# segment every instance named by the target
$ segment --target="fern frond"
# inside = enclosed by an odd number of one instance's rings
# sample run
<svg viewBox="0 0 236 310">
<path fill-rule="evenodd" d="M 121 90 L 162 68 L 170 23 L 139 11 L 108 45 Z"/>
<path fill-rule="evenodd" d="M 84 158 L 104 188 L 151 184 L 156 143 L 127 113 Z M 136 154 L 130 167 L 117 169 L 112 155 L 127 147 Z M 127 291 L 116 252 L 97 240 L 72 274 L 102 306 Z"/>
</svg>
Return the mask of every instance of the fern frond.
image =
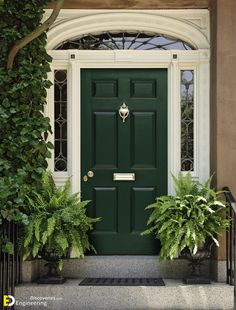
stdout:
<svg viewBox="0 0 236 310">
<path fill-rule="evenodd" d="M 26 198 L 28 199 L 30 208 L 29 223 L 26 225 L 23 246 L 26 258 L 30 255 L 37 256 L 39 252 L 45 251 L 61 258 L 67 254 L 72 247 L 75 250 L 77 257 L 84 257 L 85 250 L 91 250 L 95 251 L 94 247 L 90 244 L 88 237 L 88 232 L 93 228 L 94 224 L 102 219 L 99 218 L 92 218 L 87 216 L 86 209 L 90 201 L 80 201 L 80 193 L 71 194 L 70 182 L 69 178 L 63 188 L 57 187 L 56 186 L 51 172 L 45 172 L 42 179 L 42 187 L 41 191 L 31 193 L 31 196 Z M 62 266 L 62 260 L 60 260 L 60 266 Z"/>
<path fill-rule="evenodd" d="M 197 251 L 199 246 L 203 244 L 210 237 L 218 246 L 217 235 L 229 226 L 229 221 L 226 217 L 226 210 L 224 202 L 218 199 L 219 192 L 211 188 L 211 177 L 205 183 L 201 184 L 193 179 L 190 173 L 184 175 L 180 173 L 178 177 L 173 176 L 176 192 L 176 196 L 163 196 L 156 198 L 156 202 L 145 208 L 153 210 L 148 219 L 147 223 L 148 227 L 141 235 L 154 234 L 155 238 L 159 239 L 161 243 L 160 259 L 172 259 L 179 255 L 186 247 L 193 255 Z"/>
<path fill-rule="evenodd" d="M 48 238 L 53 232 L 56 224 L 56 220 L 55 217 L 50 217 L 49 219 L 48 217 L 47 224 L 47 231 L 46 231 Z"/>
</svg>

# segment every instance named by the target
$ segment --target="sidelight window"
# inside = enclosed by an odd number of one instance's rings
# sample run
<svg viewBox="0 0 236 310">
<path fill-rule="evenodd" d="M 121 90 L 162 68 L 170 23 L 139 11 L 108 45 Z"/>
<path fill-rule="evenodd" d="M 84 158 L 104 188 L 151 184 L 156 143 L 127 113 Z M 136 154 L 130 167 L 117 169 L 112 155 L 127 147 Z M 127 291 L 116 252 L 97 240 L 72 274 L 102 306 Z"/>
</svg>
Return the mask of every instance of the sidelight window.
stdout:
<svg viewBox="0 0 236 310">
<path fill-rule="evenodd" d="M 180 93 L 181 101 L 181 171 L 194 171 L 194 70 L 181 70 L 181 89 Z"/>
<path fill-rule="evenodd" d="M 54 171 L 67 171 L 67 70 L 55 70 L 54 73 L 54 144 L 55 148 L 54 152 Z"/>
</svg>

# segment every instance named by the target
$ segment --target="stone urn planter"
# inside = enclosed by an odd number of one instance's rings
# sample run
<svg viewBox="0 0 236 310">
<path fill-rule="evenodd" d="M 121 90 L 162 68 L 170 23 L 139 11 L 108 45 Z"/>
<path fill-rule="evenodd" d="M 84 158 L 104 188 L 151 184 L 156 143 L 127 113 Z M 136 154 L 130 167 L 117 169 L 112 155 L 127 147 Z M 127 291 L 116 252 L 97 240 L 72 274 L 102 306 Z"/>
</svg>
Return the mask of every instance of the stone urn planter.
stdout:
<svg viewBox="0 0 236 310">
<path fill-rule="evenodd" d="M 203 274 L 201 269 L 204 264 L 204 260 L 209 259 L 211 256 L 211 250 L 214 243 L 212 239 L 208 239 L 202 246 L 198 248 L 198 250 L 196 254 L 192 255 L 188 249 L 187 249 L 181 252 L 180 258 L 183 258 L 188 260 L 189 261 L 189 265 L 191 268 L 191 273 L 189 277 L 183 278 L 183 282 L 186 284 L 209 284 L 211 283 L 210 279 Z"/>
<path fill-rule="evenodd" d="M 47 274 L 37 280 L 37 283 L 40 284 L 63 284 L 66 280 L 65 278 L 60 275 L 59 276 L 58 269 L 59 258 L 58 256 L 53 254 L 46 251 L 42 251 L 40 254 L 43 259 L 47 262 L 45 265 L 48 269 L 48 270 Z"/>
</svg>

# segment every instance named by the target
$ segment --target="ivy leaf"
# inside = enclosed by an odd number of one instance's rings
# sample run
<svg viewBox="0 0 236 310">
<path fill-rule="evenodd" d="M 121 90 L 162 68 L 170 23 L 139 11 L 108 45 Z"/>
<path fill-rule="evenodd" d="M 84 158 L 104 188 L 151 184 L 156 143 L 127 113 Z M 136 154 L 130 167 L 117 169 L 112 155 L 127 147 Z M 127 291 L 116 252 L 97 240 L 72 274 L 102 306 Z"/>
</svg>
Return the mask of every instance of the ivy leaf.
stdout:
<svg viewBox="0 0 236 310">
<path fill-rule="evenodd" d="M 2 105 L 3 106 L 6 108 L 9 108 L 10 107 L 10 103 L 8 98 L 5 98 L 4 100 L 3 98 Z"/>
<path fill-rule="evenodd" d="M 13 254 L 14 252 L 14 246 L 12 242 L 8 241 L 2 246 L 2 250 L 4 253 Z"/>
</svg>

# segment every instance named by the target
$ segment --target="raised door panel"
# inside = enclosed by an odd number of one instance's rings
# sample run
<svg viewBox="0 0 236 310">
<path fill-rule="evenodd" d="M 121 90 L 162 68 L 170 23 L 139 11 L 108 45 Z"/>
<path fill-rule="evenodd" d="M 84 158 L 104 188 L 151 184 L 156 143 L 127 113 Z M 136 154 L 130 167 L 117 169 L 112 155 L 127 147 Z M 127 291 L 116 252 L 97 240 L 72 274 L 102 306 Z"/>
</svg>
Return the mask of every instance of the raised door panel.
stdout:
<svg viewBox="0 0 236 310">
<path fill-rule="evenodd" d="M 131 139 L 132 142 L 131 145 L 132 168 L 156 168 L 156 112 L 148 112 L 145 111 L 141 112 L 132 112 Z"/>
<path fill-rule="evenodd" d="M 118 81 L 116 80 L 94 80 L 92 83 L 92 97 L 99 98 L 112 98 L 117 97 L 118 93 Z"/>
<path fill-rule="evenodd" d="M 117 188 L 115 187 L 95 187 L 93 190 L 93 201 L 96 208 L 93 207 L 93 216 L 96 217 L 100 217 L 103 219 L 102 220 L 96 223 L 94 232 L 93 233 L 101 232 L 112 233 L 117 232 L 118 229 L 117 224 Z"/>
<path fill-rule="evenodd" d="M 116 112 L 94 112 L 93 115 L 93 168 L 117 168 L 117 145 L 118 141 L 117 134 L 117 117 Z"/>
<path fill-rule="evenodd" d="M 130 89 L 131 87 L 131 98 L 155 98 L 156 96 L 156 80 L 131 80 Z"/>
<path fill-rule="evenodd" d="M 132 196 L 131 203 L 131 231 L 136 233 L 140 233 L 146 229 L 147 228 L 147 224 L 148 216 L 150 215 L 150 211 L 146 210 L 145 211 L 145 207 L 153 202 L 155 198 L 156 194 L 156 188 L 154 187 L 134 187 L 135 188 L 132 188 L 131 198 Z"/>
</svg>

